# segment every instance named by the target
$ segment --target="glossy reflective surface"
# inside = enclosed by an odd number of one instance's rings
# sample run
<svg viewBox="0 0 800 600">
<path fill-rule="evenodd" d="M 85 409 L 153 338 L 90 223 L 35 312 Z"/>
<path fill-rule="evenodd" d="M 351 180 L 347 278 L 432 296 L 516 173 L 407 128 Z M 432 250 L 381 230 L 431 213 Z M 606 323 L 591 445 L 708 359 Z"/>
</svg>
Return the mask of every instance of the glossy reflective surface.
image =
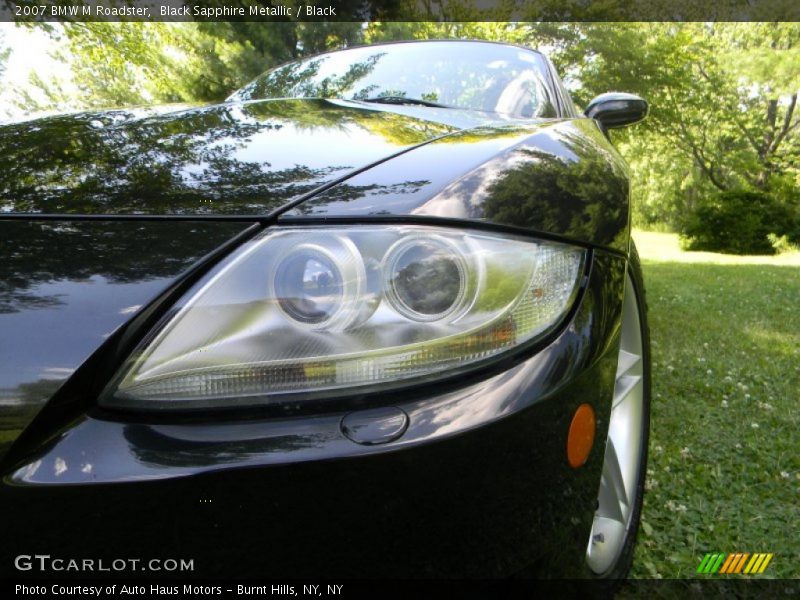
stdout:
<svg viewBox="0 0 800 600">
<path fill-rule="evenodd" d="M 468 276 L 465 260 L 456 247 L 450 246 L 441 239 L 413 239 L 394 248 L 389 254 L 386 260 L 388 264 L 385 274 L 388 298 L 398 311 L 412 319 L 423 321 L 442 318 L 456 309 L 464 296 L 467 286 L 466 280 Z"/>
<path fill-rule="evenodd" d="M 341 429 L 341 414 L 218 422 L 124 422 L 96 413 L 63 425 L 12 471 L 16 486 L 2 485 L 5 508 L 37 515 L 36 522 L 3 522 L 3 532 L 10 539 L 33 535 L 44 547 L 56 543 L 63 554 L 91 548 L 101 555 L 111 522 L 118 540 L 112 551 L 128 556 L 149 556 L 155 546 L 166 555 L 192 555 L 198 575 L 242 576 L 263 574 L 264 564 L 286 576 L 392 576 L 508 576 L 534 564 L 540 574 L 555 577 L 581 575 L 603 456 L 597 444 L 585 465 L 576 471 L 568 465 L 564 448 L 571 415 L 579 404 L 589 402 L 597 409 L 598 437 L 605 438 L 615 377 L 624 259 L 598 255 L 581 306 L 567 328 L 542 351 L 495 374 L 381 399 L 390 408 L 377 428 L 389 429 L 398 404 L 408 414 L 408 429 L 396 440 L 372 446 L 352 442 Z M 11 560 L 14 548 L 2 546 L 0 560 Z M 365 407 L 377 399 L 362 398 Z M 202 475 L 176 479 L 175 475 Z"/>
<path fill-rule="evenodd" d="M 471 129 L 440 139 L 359 174 L 317 195 L 284 214 L 281 219 L 308 218 L 415 216 L 477 220 L 526 228 L 627 252 L 629 211 L 627 170 L 621 158 L 595 124 L 587 119 L 577 119 Z"/>
<path fill-rule="evenodd" d="M 335 413 L 308 417 L 235 421 L 199 425 L 129 423 L 86 417 L 69 426 L 62 437 L 53 440 L 54 447 L 42 449 L 45 454 L 17 469 L 13 477 L 18 483 L 82 483 L 147 479 L 196 473 L 212 467 L 282 464 L 371 452 L 370 447 L 355 447 L 340 431 L 341 414 Z M 368 394 L 350 403 L 370 408 L 385 404 L 400 406 L 409 417 L 409 425 L 402 437 L 392 443 L 392 447 L 413 445 L 472 429 L 514 414 L 547 397 L 567 382 L 580 377 L 583 371 L 608 352 L 608 373 L 603 375 L 609 398 L 613 389 L 624 263 L 623 259 L 599 256 L 593 265 L 590 282 L 577 312 L 566 329 L 553 341 L 525 362 L 505 364 L 495 376 L 462 377 L 456 382 L 421 387 L 415 392 L 399 391 L 380 395 Z M 83 463 L 54 475 L 54 460 L 64 461 L 68 464 L 89 460 L 93 466 L 90 474 L 83 470 Z M 611 407 L 603 407 L 602 394 L 596 399 L 599 413 Z"/>
<path fill-rule="evenodd" d="M 121 325 L 130 319 L 194 262 L 245 228 L 245 224 L 176 223 L 13 222 L 0 220 L 0 238 L 6 251 L 0 261 L 0 427 L 0 457 L 15 437 L 70 375 Z"/>
<path fill-rule="evenodd" d="M 321 253 L 303 250 L 284 259 L 277 269 L 274 286 L 279 305 L 290 318 L 299 322 L 316 325 L 329 320 L 342 300 L 344 286 L 341 272 L 330 258 Z"/>
<path fill-rule="evenodd" d="M 281 66 L 264 74 L 230 97 L 235 100 L 274 98 L 336 98 L 379 103 L 436 105 L 505 114 L 524 118 L 557 116 L 548 81 L 547 64 L 540 53 L 518 47 L 486 42 L 443 41 L 427 41 L 412 43 L 399 43 L 352 48 L 313 57 Z"/>
<path fill-rule="evenodd" d="M 347 438 L 359 444 L 374 445 L 388 443 L 400 437 L 408 426 L 408 415 L 401 409 L 394 407 L 384 407 L 376 409 L 371 409 L 349 413 L 343 417 L 340 425 L 342 432 Z"/>
<path fill-rule="evenodd" d="M 641 121 L 648 115 L 648 103 L 641 98 L 633 94 L 614 92 L 599 95 L 590 102 L 585 111 L 586 116 L 594 119 L 601 123 L 603 127 L 610 129 L 630 125 Z"/>
<path fill-rule="evenodd" d="M 143 117 L 137 112 L 116 111 L 58 116 L 0 127 L 0 212 L 84 214 L 174 214 L 178 215 L 267 214 L 286 202 L 391 155 L 453 130 L 447 125 L 364 106 L 320 100 L 287 100 L 224 104 Z"/>
<path fill-rule="evenodd" d="M 629 219 L 628 180 L 624 163 L 595 123 L 589 119 L 504 120 L 498 115 L 435 108 L 373 105 L 333 100 L 276 100 L 226 104 L 144 117 L 119 111 L 70 115 L 0 127 L 0 213 L 122 214 L 127 215 L 252 215 L 262 217 L 283 212 L 283 218 L 324 217 L 416 216 L 484 220 L 626 251 Z"/>
</svg>

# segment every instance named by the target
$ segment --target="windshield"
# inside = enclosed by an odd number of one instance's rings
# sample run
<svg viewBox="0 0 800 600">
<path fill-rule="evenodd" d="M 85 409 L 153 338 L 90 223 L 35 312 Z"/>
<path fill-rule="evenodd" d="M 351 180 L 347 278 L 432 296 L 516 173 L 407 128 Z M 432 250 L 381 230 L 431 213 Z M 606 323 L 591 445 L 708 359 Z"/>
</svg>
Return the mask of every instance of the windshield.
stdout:
<svg viewBox="0 0 800 600">
<path fill-rule="evenodd" d="M 349 49 L 317 56 L 283 65 L 264 74 L 231 96 L 229 100 L 248 100 L 272 98 L 336 98 L 349 100 L 439 106 L 500 113 L 516 117 L 555 117 L 556 113 L 547 84 L 547 67 L 544 59 L 539 53 L 505 45 L 479 42 L 421 42 L 381 45 Z"/>
</svg>

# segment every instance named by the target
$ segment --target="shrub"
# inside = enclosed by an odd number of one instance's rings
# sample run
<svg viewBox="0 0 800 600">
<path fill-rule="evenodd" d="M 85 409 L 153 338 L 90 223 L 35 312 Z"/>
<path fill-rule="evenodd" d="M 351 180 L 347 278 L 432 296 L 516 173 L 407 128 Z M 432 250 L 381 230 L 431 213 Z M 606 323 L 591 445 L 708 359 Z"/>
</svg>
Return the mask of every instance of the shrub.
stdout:
<svg viewBox="0 0 800 600">
<path fill-rule="evenodd" d="M 775 254 L 776 249 L 770 238 L 774 239 L 784 236 L 793 241 L 798 235 L 797 217 L 792 209 L 764 193 L 741 191 L 729 191 L 707 197 L 702 201 L 682 220 L 680 233 L 682 234 L 684 249 L 692 250 L 712 251 L 733 254 Z"/>
</svg>

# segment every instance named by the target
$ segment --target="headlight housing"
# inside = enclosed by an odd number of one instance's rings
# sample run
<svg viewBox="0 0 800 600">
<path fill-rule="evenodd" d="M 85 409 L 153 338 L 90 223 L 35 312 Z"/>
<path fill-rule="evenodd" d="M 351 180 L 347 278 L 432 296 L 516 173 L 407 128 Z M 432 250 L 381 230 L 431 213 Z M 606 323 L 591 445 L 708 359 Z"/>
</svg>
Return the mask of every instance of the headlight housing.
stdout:
<svg viewBox="0 0 800 600">
<path fill-rule="evenodd" d="M 575 300 L 586 251 L 568 245 L 492 233 L 425 226 L 271 227 L 241 246 L 185 294 L 174 309 L 131 355 L 100 400 L 103 405 L 125 408 L 174 409 L 265 405 L 386 386 L 395 386 L 452 375 L 547 334 L 560 323 Z"/>
</svg>

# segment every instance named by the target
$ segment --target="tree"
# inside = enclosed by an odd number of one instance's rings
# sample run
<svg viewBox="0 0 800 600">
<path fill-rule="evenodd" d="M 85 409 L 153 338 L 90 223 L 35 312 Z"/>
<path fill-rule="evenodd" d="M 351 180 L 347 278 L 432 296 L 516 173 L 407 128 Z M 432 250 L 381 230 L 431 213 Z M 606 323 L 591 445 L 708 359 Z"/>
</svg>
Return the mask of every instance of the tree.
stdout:
<svg viewBox="0 0 800 600">
<path fill-rule="evenodd" d="M 62 48 L 55 58 L 69 67 L 71 83 L 45 82 L 34 74 L 30 86 L 43 92 L 44 101 L 38 100 L 29 93 L 22 95 L 18 103 L 30 110 L 51 110 L 71 106 L 84 108 L 115 107 L 157 103 L 219 101 L 270 67 L 307 54 L 348 45 L 361 39 L 360 23 L 301 23 L 275 22 L 259 23 L 217 22 L 213 23 L 85 22 L 47 28 L 48 33 L 60 41 Z"/>
<path fill-rule="evenodd" d="M 800 26 L 790 23 L 702 24 L 628 23 L 611 25 L 603 23 L 568 25 L 554 31 L 551 37 L 559 43 L 560 60 L 574 76 L 578 99 L 584 103 L 593 95 L 610 89 L 631 91 L 642 95 L 652 103 L 649 130 L 666 139 L 702 173 L 702 183 L 719 190 L 744 189 L 784 192 L 796 175 L 800 113 L 796 108 L 800 77 Z"/>
<path fill-rule="evenodd" d="M 6 63 L 9 57 L 11 52 L 11 48 L 6 47 L 4 43 L 4 35 L 2 31 L 0 31 L 0 80 L 1 82 L 6 69 Z"/>
</svg>

